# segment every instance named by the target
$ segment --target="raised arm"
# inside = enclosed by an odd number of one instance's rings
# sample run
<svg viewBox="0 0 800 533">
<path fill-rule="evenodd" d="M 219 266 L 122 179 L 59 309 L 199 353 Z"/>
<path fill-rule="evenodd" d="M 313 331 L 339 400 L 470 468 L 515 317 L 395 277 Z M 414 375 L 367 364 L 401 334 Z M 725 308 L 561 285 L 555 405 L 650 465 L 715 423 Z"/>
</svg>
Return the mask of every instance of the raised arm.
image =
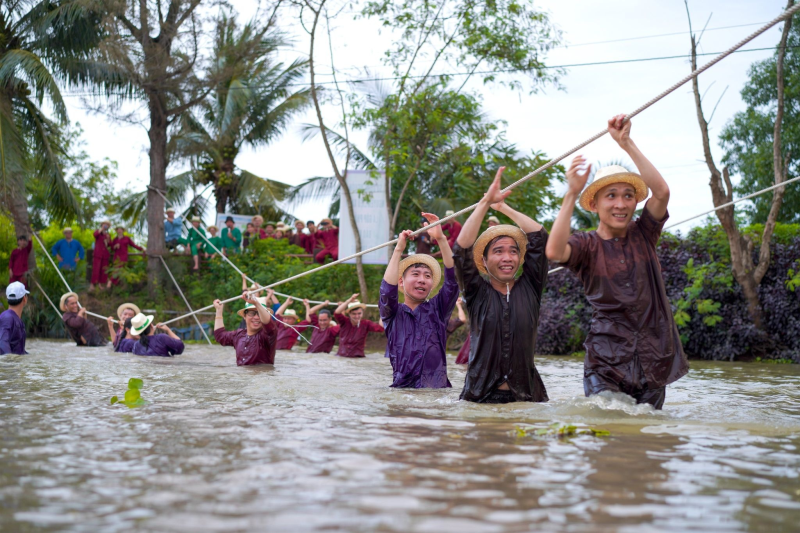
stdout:
<svg viewBox="0 0 800 533">
<path fill-rule="evenodd" d="M 494 180 L 474 211 L 472 213 L 462 227 L 461 231 L 456 241 L 459 246 L 464 249 L 469 248 L 474 244 L 478 236 L 481 224 L 485 216 L 490 208 L 491 204 L 503 202 L 513 191 L 501 192 L 501 176 L 506 167 L 500 167 L 497 172 Z"/>
<path fill-rule="evenodd" d="M 287 298 L 281 306 L 276 310 L 275 315 L 282 315 L 283 313 L 293 301 L 292 297 L 287 297 Z"/>
<path fill-rule="evenodd" d="M 647 209 L 655 220 L 662 220 L 666 214 L 668 202 L 670 197 L 670 190 L 662 175 L 642 153 L 630 137 L 631 122 L 624 120 L 625 115 L 618 115 L 608 120 L 608 130 L 610 135 L 629 156 L 633 161 L 639 171 L 642 179 L 652 192 L 652 196 L 647 203 Z"/>
<path fill-rule="evenodd" d="M 507 205 L 504 201 L 498 203 L 492 204 L 491 208 L 507 216 L 525 232 L 526 234 L 540 231 L 544 227 L 528 216 L 515 210 Z"/>
<path fill-rule="evenodd" d="M 115 340 L 116 336 L 116 331 L 114 330 L 114 326 L 113 317 L 109 316 L 108 318 L 107 316 L 107 323 L 108 329 L 112 342 Z"/>
<path fill-rule="evenodd" d="M 308 305 L 307 300 L 303 302 L 306 304 L 307 312 L 307 320 L 309 315 L 317 314 L 321 309 L 331 304 L 328 300 L 324 302 L 312 307 L 308 308 Z"/>
<path fill-rule="evenodd" d="M 463 308 L 463 300 L 460 296 L 456 303 L 458 319 L 462 322 L 466 323 L 467 322 L 467 318 Z"/>
<path fill-rule="evenodd" d="M 266 325 L 270 323 L 272 319 L 270 311 L 265 307 L 260 302 L 257 297 L 250 295 L 245 291 L 242 295 L 242 299 L 246 301 L 244 302 L 250 303 L 254 306 L 260 317 L 262 324 Z M 273 295 L 273 291 L 269 290 L 268 294 L 267 301 L 269 301 L 269 297 Z M 288 301 L 291 299 L 287 299 L 287 303 Z"/>
<path fill-rule="evenodd" d="M 219 299 L 215 299 L 213 303 L 215 310 L 215 321 L 214 328 L 215 330 L 224 329 L 224 325 L 223 312 L 224 306 Z"/>
<path fill-rule="evenodd" d="M 167 335 L 173 339 L 178 340 L 183 340 L 172 330 L 168 325 L 161 323 L 160 323 L 155 326 L 157 330 L 161 330 L 165 332 Z"/>
<path fill-rule="evenodd" d="M 574 158 L 567 172 L 568 189 L 563 199 L 561 208 L 554 221 L 546 247 L 546 255 L 548 259 L 561 263 L 567 262 L 571 255 L 571 248 L 568 242 L 570 235 L 570 223 L 576 202 L 587 181 L 592 165 L 585 165 L 585 159 L 579 155 Z M 585 166 L 584 172 L 580 170 Z"/>
<path fill-rule="evenodd" d="M 412 232 L 409 230 L 404 230 L 399 234 L 397 243 L 387 266 L 383 279 L 387 283 L 393 286 L 397 286 L 399 278 L 399 264 L 407 245 L 407 239 Z"/>
<path fill-rule="evenodd" d="M 435 239 L 440 249 L 444 265 L 447 268 L 453 268 L 454 265 L 452 249 L 450 247 L 448 240 L 445 236 L 441 225 L 429 227 L 428 233 L 431 238 Z M 422 213 L 422 216 L 427 219 L 428 222 L 424 224 L 425 227 L 438 221 L 439 217 L 434 214 L 428 213 Z"/>
<path fill-rule="evenodd" d="M 335 314 L 339 314 L 339 315 L 343 314 L 346 309 L 348 304 L 355 300 L 358 297 L 359 293 L 355 293 L 349 298 L 345 301 L 340 303 L 339 304 L 334 313 Z"/>
</svg>

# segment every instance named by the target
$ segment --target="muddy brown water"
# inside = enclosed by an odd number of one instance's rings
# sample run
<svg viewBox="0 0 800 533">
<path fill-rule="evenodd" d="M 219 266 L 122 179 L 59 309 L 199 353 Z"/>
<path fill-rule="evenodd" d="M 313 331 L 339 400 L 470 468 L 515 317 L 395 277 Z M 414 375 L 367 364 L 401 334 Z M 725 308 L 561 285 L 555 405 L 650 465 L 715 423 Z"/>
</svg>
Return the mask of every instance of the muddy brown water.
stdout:
<svg viewBox="0 0 800 533">
<path fill-rule="evenodd" d="M 581 359 L 538 357 L 536 362 L 552 400 L 546 404 L 479 405 L 457 401 L 465 373 L 448 358 L 451 390 L 390 390 L 391 368 L 380 353 L 358 360 L 279 351 L 275 367 L 236 368 L 232 349 L 194 345 L 170 360 L 115 354 L 108 348 L 79 348 L 63 343 L 34 340 L 28 343 L 29 356 L 0 356 L 0 531 L 307 531 L 311 530 L 456 532 L 507 531 L 800 531 L 800 366 L 695 362 L 689 375 L 669 388 L 663 413 L 632 404 L 623 396 L 583 398 Z M 518 436 L 519 427 L 546 428 L 556 422 L 610 430 L 609 437 L 580 436 L 572 438 Z M 124 394 L 130 377 L 144 379 L 142 395 L 150 404 L 137 410 L 109 404 L 109 397 Z"/>
</svg>

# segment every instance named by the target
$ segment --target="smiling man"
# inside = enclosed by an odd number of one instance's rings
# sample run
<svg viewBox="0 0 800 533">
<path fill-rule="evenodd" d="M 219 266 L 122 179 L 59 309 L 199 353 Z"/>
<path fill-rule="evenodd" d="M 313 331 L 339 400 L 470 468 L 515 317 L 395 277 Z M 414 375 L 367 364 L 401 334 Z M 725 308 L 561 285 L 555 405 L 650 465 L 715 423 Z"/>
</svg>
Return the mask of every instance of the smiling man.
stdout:
<svg viewBox="0 0 800 533">
<path fill-rule="evenodd" d="M 584 388 L 586 396 L 606 391 L 627 393 L 639 403 L 649 403 L 659 410 L 664 405 L 666 385 L 687 374 L 688 367 L 666 292 L 655 247 L 668 216 L 667 208 L 670 192 L 666 181 L 630 138 L 631 122 L 618 115 L 608 121 L 608 130 L 611 136 L 632 159 L 641 175 L 631 172 L 620 166 L 610 166 L 598 170 L 594 181 L 584 190 L 590 170 L 580 155 L 574 159 L 567 174 L 568 190 L 552 229 L 552 235 L 547 245 L 547 256 L 576 273 L 584 285 L 586 296 L 593 308 L 592 326 L 585 342 Z M 570 222 L 575 202 L 580 194 L 581 208 L 597 213 L 600 221 L 596 231 L 570 233 Z M 641 216 L 634 222 L 633 217 L 637 204 L 648 197 L 648 186 L 653 194 L 645 205 Z"/>
<path fill-rule="evenodd" d="M 505 167 L 501 167 L 487 192 L 460 231 L 453 252 L 457 277 L 469 311 L 470 329 L 470 347 L 469 364 L 461 399 L 483 403 L 506 403 L 518 401 L 548 401 L 546 390 L 534 364 L 534 354 L 542 293 L 547 275 L 547 260 L 545 256 L 546 230 L 531 218 L 509 207 L 504 201 L 512 191 L 502 192 L 501 177 Z M 476 239 L 482 222 L 490 207 L 508 217 L 519 226 L 497 225 L 487 230 Z"/>
<path fill-rule="evenodd" d="M 387 351 L 393 370 L 393 388 L 447 388 L 452 386 L 447 378 L 445 345 L 447 337 L 447 324 L 458 299 L 458 290 L 451 250 L 441 226 L 435 226 L 428 230 L 429 235 L 436 240 L 440 247 L 445 268 L 445 282 L 436 296 L 430 299 L 430 294 L 438 285 L 442 276 L 441 267 L 432 256 L 424 254 L 414 254 L 401 261 L 411 230 L 401 232 L 393 254 L 389 262 L 381 285 L 379 307 L 387 338 Z M 438 216 L 428 213 L 423 213 L 429 224 L 438 221 Z M 404 303 L 398 303 L 399 288 L 403 289 Z"/>
<path fill-rule="evenodd" d="M 214 329 L 213 333 L 216 341 L 223 346 L 231 346 L 235 348 L 237 366 L 244 366 L 264 364 L 274 365 L 276 351 L 277 329 L 269 311 L 265 306 L 266 302 L 270 301 L 274 294 L 272 290 L 268 290 L 266 298 L 259 298 L 247 291 L 243 291 L 242 298 L 247 304 L 237 314 L 245 320 L 245 328 L 229 331 L 225 330 L 223 314 L 224 305 L 218 298 L 213 302 L 216 312 Z"/>
</svg>

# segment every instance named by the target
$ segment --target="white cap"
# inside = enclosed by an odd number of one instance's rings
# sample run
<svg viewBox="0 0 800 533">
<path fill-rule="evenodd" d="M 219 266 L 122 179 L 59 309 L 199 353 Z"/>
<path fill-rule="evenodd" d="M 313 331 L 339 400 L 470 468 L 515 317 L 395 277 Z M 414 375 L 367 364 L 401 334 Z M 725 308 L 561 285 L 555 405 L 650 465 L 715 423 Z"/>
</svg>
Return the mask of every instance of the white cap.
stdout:
<svg viewBox="0 0 800 533">
<path fill-rule="evenodd" d="M 7 299 L 12 300 L 17 300 L 22 299 L 25 295 L 30 294 L 26 289 L 23 283 L 19 282 L 13 282 L 7 286 L 6 293 Z"/>
</svg>

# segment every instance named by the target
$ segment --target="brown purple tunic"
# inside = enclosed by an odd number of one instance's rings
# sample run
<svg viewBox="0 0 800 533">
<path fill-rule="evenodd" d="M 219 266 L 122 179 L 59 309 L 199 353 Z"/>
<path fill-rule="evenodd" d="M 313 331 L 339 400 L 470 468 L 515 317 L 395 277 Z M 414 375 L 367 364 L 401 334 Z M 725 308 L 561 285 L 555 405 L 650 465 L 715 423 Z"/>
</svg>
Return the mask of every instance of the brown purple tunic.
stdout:
<svg viewBox="0 0 800 533">
<path fill-rule="evenodd" d="M 595 231 L 577 232 L 570 236 L 571 255 L 565 266 L 576 274 L 583 283 L 586 296 L 593 309 L 591 328 L 586 340 L 585 375 L 596 374 L 615 383 L 625 383 L 633 379 L 623 368 L 631 368 L 635 353 L 638 357 L 649 389 L 662 387 L 677 380 L 688 372 L 688 362 L 683 350 L 666 293 L 656 249 L 656 245 L 668 214 L 660 221 L 655 220 L 645 205 L 641 217 L 629 224 L 626 237 L 603 240 Z"/>
<path fill-rule="evenodd" d="M 108 343 L 100 334 L 95 325 L 85 318 L 73 312 L 65 312 L 62 316 L 63 321 L 69 334 L 78 346 L 104 346 Z"/>
</svg>

